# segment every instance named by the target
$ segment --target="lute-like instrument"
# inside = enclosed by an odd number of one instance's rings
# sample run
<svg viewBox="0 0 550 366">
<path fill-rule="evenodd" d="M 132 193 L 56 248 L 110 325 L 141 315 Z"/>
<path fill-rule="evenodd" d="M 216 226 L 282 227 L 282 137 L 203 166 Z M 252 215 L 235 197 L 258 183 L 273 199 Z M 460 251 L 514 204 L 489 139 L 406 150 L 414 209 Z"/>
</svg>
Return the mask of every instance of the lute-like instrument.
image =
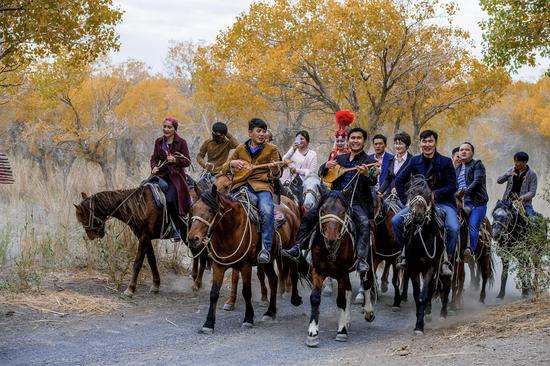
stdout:
<svg viewBox="0 0 550 366">
<path fill-rule="evenodd" d="M 245 161 L 243 161 L 244 164 L 241 170 L 236 170 L 232 169 L 233 181 L 243 181 L 247 179 L 252 173 L 255 170 L 268 167 L 272 164 L 276 164 L 281 166 L 285 166 L 293 162 L 291 160 L 286 160 L 282 161 L 276 161 L 269 163 L 255 165 Z"/>
<path fill-rule="evenodd" d="M 374 166 L 378 167 L 382 166 L 377 162 L 371 163 L 348 168 L 345 168 L 340 165 L 337 165 L 331 168 L 329 168 L 326 174 L 322 179 L 323 183 L 329 188 L 331 188 L 333 183 L 340 177 L 346 173 L 357 169 L 359 166 L 370 167 Z"/>
</svg>

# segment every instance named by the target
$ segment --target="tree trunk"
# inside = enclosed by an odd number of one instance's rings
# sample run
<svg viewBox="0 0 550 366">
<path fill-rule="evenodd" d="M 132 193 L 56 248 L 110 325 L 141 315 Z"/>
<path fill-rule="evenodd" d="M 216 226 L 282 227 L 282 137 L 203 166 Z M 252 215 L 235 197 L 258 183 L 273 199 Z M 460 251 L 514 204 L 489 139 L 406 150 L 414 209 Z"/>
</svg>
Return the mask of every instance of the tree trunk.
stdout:
<svg viewBox="0 0 550 366">
<path fill-rule="evenodd" d="M 104 161 L 97 162 L 100 166 L 104 177 L 106 189 L 110 190 L 114 189 L 114 173 L 112 165 L 108 162 Z"/>
</svg>

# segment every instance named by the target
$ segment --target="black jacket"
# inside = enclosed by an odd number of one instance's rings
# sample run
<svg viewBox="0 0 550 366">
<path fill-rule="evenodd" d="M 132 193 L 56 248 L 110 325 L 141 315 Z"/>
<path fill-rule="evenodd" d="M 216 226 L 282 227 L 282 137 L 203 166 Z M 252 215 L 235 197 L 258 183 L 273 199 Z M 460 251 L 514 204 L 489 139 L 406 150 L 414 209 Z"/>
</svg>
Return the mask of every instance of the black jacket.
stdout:
<svg viewBox="0 0 550 366">
<path fill-rule="evenodd" d="M 388 170 L 385 181 L 383 182 L 378 191 L 382 193 L 389 193 L 395 185 L 395 181 L 396 175 L 394 172 L 394 167 L 396 155 L 389 160 L 388 166 Z M 407 157 L 403 165 L 399 168 L 398 174 L 402 172 L 409 163 L 413 156 L 409 151 Z"/>
<path fill-rule="evenodd" d="M 481 160 L 472 160 L 465 164 L 465 178 L 466 182 L 465 197 L 471 201 L 476 206 L 486 205 L 489 199 L 486 187 L 486 173 L 485 168 Z M 463 165 L 461 165 L 455 169 L 457 178 Z"/>
<path fill-rule="evenodd" d="M 374 216 L 374 210 L 373 206 L 374 204 L 372 187 L 377 184 L 377 177 L 370 177 L 366 175 L 358 174 L 356 179 L 359 179 L 355 193 L 354 202 L 358 202 L 371 220 Z M 376 160 L 367 155 L 365 152 L 360 152 L 355 158 L 359 165 L 364 164 L 376 163 Z M 349 159 L 350 154 L 343 154 L 336 157 L 337 164 L 344 166 Z M 346 196 L 351 197 L 355 184 L 352 183 L 348 189 L 346 189 Z M 319 175 L 324 176 L 328 170 L 323 163 L 319 170 Z M 337 179 L 334 183 L 338 182 Z"/>
</svg>

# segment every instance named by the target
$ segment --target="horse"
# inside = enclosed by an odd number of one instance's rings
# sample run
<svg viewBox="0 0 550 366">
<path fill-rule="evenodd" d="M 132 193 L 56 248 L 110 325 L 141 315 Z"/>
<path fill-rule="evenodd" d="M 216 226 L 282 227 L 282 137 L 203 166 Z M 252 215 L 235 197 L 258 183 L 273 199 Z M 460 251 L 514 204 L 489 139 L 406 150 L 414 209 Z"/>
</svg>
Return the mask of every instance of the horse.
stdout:
<svg viewBox="0 0 550 366">
<path fill-rule="evenodd" d="M 492 235 L 497 245 L 504 249 L 512 248 L 526 239 L 527 234 L 529 227 L 529 220 L 525 213 L 522 211 L 523 207 L 521 201 L 517 200 L 499 200 L 496 205 L 492 213 L 493 222 L 492 229 Z M 501 286 L 497 298 L 504 299 L 509 268 L 509 258 L 504 257 L 502 260 L 503 267 L 501 277 Z M 524 275 L 520 279 L 522 290 L 522 294 L 525 298 L 529 293 L 529 279 Z"/>
<path fill-rule="evenodd" d="M 442 318 L 447 318 L 447 309 L 450 287 L 450 283 L 438 275 L 445 248 L 444 236 L 441 229 L 444 224 L 437 224 L 436 210 L 431 190 L 424 176 L 414 176 L 407 192 L 407 197 L 409 212 L 405 218 L 404 235 L 406 245 L 405 249 L 407 261 L 407 272 L 412 281 L 414 298 L 416 307 L 416 323 L 414 331 L 417 335 L 424 334 L 424 321 L 425 315 L 431 314 L 431 300 L 435 292 L 439 292 L 441 298 L 442 306 L 440 314 Z M 420 276 L 422 276 L 422 290 L 420 286 Z"/>
<path fill-rule="evenodd" d="M 113 217 L 125 223 L 132 231 L 139 241 L 137 252 L 134 260 L 131 280 L 123 294 L 131 298 L 135 292 L 139 273 L 146 255 L 152 272 L 153 284 L 150 289 L 150 293 L 158 293 L 160 286 L 160 277 L 153 246 L 151 240 L 166 238 L 170 231 L 167 213 L 162 209 L 157 207 L 150 189 L 142 185 L 133 189 L 99 192 L 89 196 L 82 191 L 82 200 L 79 204 L 75 204 L 77 218 L 85 230 L 87 237 L 91 240 L 104 237 L 106 232 L 105 225 L 109 218 Z M 205 263 L 205 257 L 200 257 L 195 249 L 190 249 L 195 256 L 193 263 L 193 288 L 200 289 Z M 180 229 L 187 229 L 181 222 Z"/>
<path fill-rule="evenodd" d="M 351 299 L 352 291 L 349 274 L 354 271 L 357 259 L 354 246 L 354 230 L 351 218 L 349 203 L 342 192 L 334 191 L 326 191 L 321 197 L 319 212 L 319 223 L 313 236 L 311 249 L 313 289 L 310 296 L 311 314 L 306 345 L 310 347 L 317 347 L 319 343 L 319 309 L 321 301 L 321 291 L 324 280 L 327 276 L 337 279 L 338 284 L 337 306 L 340 310 L 336 339 L 338 341 L 346 341 L 351 322 Z M 370 321 L 374 320 L 372 305 L 369 300 L 365 308 L 365 320 Z"/>
<path fill-rule="evenodd" d="M 200 332 L 206 334 L 213 334 L 216 317 L 216 307 L 225 272 L 229 267 L 239 271 L 243 280 L 243 287 L 242 294 L 245 301 L 245 315 L 242 326 L 246 328 L 252 327 L 254 323 L 254 313 L 251 300 L 252 293 L 251 284 L 252 265 L 256 263 L 256 256 L 259 249 L 259 236 L 258 225 L 252 222 L 250 205 L 237 200 L 222 192 L 218 192 L 216 183 L 209 191 L 202 192 L 199 200 L 193 204 L 191 210 L 192 216 L 188 236 L 190 246 L 197 248 L 206 247 L 212 258 L 212 282 L 210 294 L 210 305 L 206 320 Z M 292 245 L 299 226 L 299 220 L 289 207 L 282 205 L 280 209 L 286 220 L 283 226 L 278 229 L 275 236 L 283 247 L 287 248 Z M 268 279 L 270 289 L 269 304 L 262 320 L 266 321 L 273 320 L 276 315 L 277 275 L 271 262 L 262 266 Z M 297 289 L 298 273 L 296 267 L 291 273 L 293 288 L 291 303 L 298 307 L 302 302 Z M 272 258 L 276 257 L 276 252 L 279 248 L 275 239 L 272 251 Z"/>
</svg>

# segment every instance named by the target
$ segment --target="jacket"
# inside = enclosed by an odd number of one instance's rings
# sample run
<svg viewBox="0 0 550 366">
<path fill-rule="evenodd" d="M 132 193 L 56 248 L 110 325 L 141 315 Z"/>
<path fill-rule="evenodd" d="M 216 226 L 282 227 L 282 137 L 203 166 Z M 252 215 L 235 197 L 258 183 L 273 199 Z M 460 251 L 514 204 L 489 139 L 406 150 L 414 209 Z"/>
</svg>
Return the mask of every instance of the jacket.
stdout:
<svg viewBox="0 0 550 366">
<path fill-rule="evenodd" d="M 481 160 L 472 160 L 468 163 L 459 165 L 459 166 L 455 169 L 457 178 L 463 165 L 465 168 L 465 179 L 466 181 L 465 198 L 470 200 L 476 207 L 486 205 L 489 199 L 486 187 L 486 173 L 485 168 Z"/>
</svg>

